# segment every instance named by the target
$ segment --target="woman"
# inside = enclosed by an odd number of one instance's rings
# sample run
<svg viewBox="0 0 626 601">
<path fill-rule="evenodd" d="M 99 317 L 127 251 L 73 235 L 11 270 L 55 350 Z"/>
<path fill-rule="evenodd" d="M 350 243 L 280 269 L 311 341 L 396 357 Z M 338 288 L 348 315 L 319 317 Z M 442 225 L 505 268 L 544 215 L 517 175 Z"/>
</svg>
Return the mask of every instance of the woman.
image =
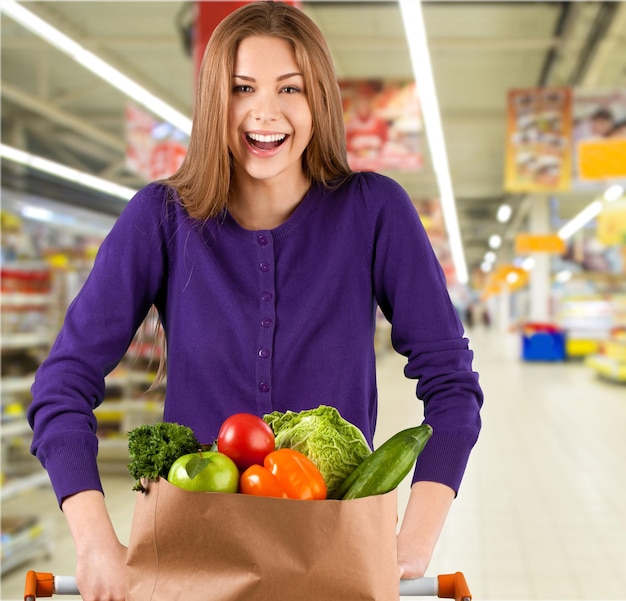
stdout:
<svg viewBox="0 0 626 601">
<path fill-rule="evenodd" d="M 119 542 L 106 511 L 96 464 L 97 443 L 93 410 L 104 398 L 104 376 L 116 365 L 152 304 L 157 307 L 167 340 L 168 374 L 164 419 L 189 425 L 201 441 L 213 441 L 224 418 L 241 410 L 262 415 L 273 410 L 300 410 L 331 403 L 372 442 L 376 422 L 377 402 L 373 338 L 377 305 L 391 322 L 394 348 L 408 358 L 405 375 L 418 380 L 417 392 L 434 433 L 419 460 L 398 543 L 399 575 L 411 579 L 423 575 L 479 431 L 482 396 L 462 328 L 447 293 L 444 278 L 418 217 L 405 192 L 391 180 L 375 174 L 352 174 L 347 164 L 341 100 L 330 55 L 319 29 L 298 9 L 279 3 L 257 2 L 237 10 L 219 25 L 209 42 L 201 68 L 189 151 L 179 171 L 166 181 L 148 185 L 133 198 L 102 245 L 90 276 L 68 311 L 66 321 L 49 356 L 37 373 L 29 418 L 34 431 L 33 450 L 47 469 L 74 538 L 77 552 L 77 583 L 84 600 L 123 600 L 126 548 Z"/>
</svg>

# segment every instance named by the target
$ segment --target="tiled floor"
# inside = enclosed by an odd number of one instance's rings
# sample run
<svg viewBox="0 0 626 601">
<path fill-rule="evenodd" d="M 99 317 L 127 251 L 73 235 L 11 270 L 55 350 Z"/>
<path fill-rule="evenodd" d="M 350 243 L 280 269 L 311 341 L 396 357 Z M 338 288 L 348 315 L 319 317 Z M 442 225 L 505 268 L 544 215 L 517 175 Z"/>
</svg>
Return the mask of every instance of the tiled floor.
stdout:
<svg viewBox="0 0 626 601">
<path fill-rule="evenodd" d="M 582 364 L 575 362 L 545 364 L 520 361 L 518 337 L 477 330 L 469 332 L 486 398 L 483 415 L 484 429 L 469 465 L 459 496 L 455 501 L 431 565 L 430 575 L 464 571 L 475 600 L 626 600 L 626 386 L 601 381 Z M 379 378 L 381 408 L 377 438 L 382 439 L 420 420 L 420 407 L 414 398 L 414 384 L 402 375 L 403 359 L 391 352 L 381 355 Z M 44 488 L 29 498 L 5 504 L 4 512 L 24 511 L 41 513 L 56 533 L 53 555 L 25 568 L 71 574 L 73 570 L 73 549 L 61 514 L 49 489 Z M 129 477 L 106 477 L 107 502 L 121 538 L 127 540 L 134 496 Z M 23 572 L 19 568 L 2 579 L 2 600 L 19 599 L 23 593 Z M 407 500 L 408 482 L 400 490 L 400 512 Z"/>
<path fill-rule="evenodd" d="M 626 386 L 601 381 L 581 363 L 532 363 L 520 361 L 518 337 L 477 330 L 469 332 L 476 355 L 475 369 L 480 373 L 485 396 L 482 433 L 471 459 L 458 497 L 455 501 L 431 565 L 432 574 L 464 571 L 476 599 L 626 599 L 626 390 Z M 390 354 L 381 359 L 381 430 L 391 430 L 407 424 L 416 413 L 411 409 L 412 384 L 396 376 L 403 362 Z"/>
</svg>

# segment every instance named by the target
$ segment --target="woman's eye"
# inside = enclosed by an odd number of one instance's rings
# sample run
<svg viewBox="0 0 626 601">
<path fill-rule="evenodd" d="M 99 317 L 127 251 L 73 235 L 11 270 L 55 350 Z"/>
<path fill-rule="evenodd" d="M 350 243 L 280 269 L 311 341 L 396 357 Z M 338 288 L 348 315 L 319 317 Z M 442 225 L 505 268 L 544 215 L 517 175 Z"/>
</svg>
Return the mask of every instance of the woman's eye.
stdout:
<svg viewBox="0 0 626 601">
<path fill-rule="evenodd" d="M 301 92 L 301 89 L 295 86 L 285 86 L 282 90 L 283 93 L 292 94 L 298 93 Z"/>
<path fill-rule="evenodd" d="M 243 84 L 241 85 L 235 85 L 233 88 L 233 93 L 248 93 L 252 91 L 252 87 L 248 85 Z"/>
</svg>

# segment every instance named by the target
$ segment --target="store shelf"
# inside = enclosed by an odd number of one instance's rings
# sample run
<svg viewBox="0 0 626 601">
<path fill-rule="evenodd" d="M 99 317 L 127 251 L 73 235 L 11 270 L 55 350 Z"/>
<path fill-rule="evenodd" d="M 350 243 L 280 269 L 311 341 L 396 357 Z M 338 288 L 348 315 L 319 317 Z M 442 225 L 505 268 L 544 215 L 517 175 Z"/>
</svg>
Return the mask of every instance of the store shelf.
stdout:
<svg viewBox="0 0 626 601">
<path fill-rule="evenodd" d="M 36 516 L 20 517 L 2 516 L 2 552 L 1 571 L 3 575 L 21 565 L 37 557 L 50 555 L 52 551 L 51 539 L 42 523 Z"/>
<path fill-rule="evenodd" d="M 40 332 L 28 332 L 3 335 L 2 340 L 2 350 L 9 349 L 29 349 L 35 347 L 47 346 L 51 344 L 55 336 L 54 332 L 46 331 Z"/>
<path fill-rule="evenodd" d="M 626 382 L 626 328 L 616 328 L 612 333 L 611 339 L 603 343 L 599 348 L 598 353 L 588 356 L 585 361 L 586 365 L 596 371 L 602 377 L 617 382 Z"/>
<path fill-rule="evenodd" d="M 26 491 L 42 486 L 49 485 L 49 478 L 47 472 L 41 470 L 26 476 L 22 476 L 17 479 L 7 481 L 0 490 L 0 500 L 4 501 L 14 497 Z"/>
<path fill-rule="evenodd" d="M 2 423 L 2 437 L 5 439 L 13 437 L 18 437 L 32 434 L 31 433 L 31 429 L 25 419 L 18 419 L 11 421 Z"/>
<path fill-rule="evenodd" d="M 582 358 L 594 354 L 598 354 L 602 345 L 611 338 L 611 333 L 613 329 L 624 324 L 625 316 L 626 299 L 624 295 L 616 294 L 597 294 L 582 296 L 565 296 L 559 300 L 557 311 L 557 320 L 559 325 L 566 333 L 566 352 L 568 357 L 575 357 Z"/>
<path fill-rule="evenodd" d="M 34 374 L 28 376 L 14 377 L 4 377 L 0 382 L 0 389 L 3 395 L 26 393 L 29 392 L 34 380 Z"/>
<path fill-rule="evenodd" d="M 31 494 L 38 495 L 41 487 L 50 486 L 49 476 L 30 452 L 32 432 L 25 418 L 32 397 L 30 393 L 36 371 L 56 338 L 67 308 L 89 273 L 91 261 L 71 247 L 66 254 L 61 247 L 52 251 L 48 247 L 46 257 L 52 252 L 65 258 L 60 268 L 52 261 L 12 261 L 2 263 L 2 290 L 0 294 L 2 313 L 2 347 L 3 368 L 0 383 L 2 394 L 2 426 L 1 430 L 3 486 L 0 490 L 0 499 L 20 511 L 22 500 Z M 153 343 L 157 324 L 156 312 L 134 341 L 131 351 L 135 351 L 138 341 L 146 342 L 145 353 L 140 355 L 129 353 L 106 379 L 105 401 L 95 412 L 98 423 L 99 450 L 98 461 L 101 473 L 126 474 L 129 458 L 127 432 L 135 426 L 162 419 L 162 387 L 157 391 L 149 388 L 154 383 L 156 362 L 150 363 L 155 347 Z M 3 516 L 2 557 L 2 572 L 8 571 L 40 554 L 48 552 L 50 535 L 37 523 L 20 525 L 20 516 Z"/>
<path fill-rule="evenodd" d="M 12 293 L 2 292 L 0 295 L 0 302 L 3 307 L 13 308 L 20 307 L 47 307 L 52 302 L 53 298 L 51 294 L 23 293 Z"/>
<path fill-rule="evenodd" d="M 626 362 L 613 358 L 602 355 L 591 355 L 585 358 L 585 364 L 591 368 L 604 378 L 617 382 L 626 383 Z"/>
</svg>

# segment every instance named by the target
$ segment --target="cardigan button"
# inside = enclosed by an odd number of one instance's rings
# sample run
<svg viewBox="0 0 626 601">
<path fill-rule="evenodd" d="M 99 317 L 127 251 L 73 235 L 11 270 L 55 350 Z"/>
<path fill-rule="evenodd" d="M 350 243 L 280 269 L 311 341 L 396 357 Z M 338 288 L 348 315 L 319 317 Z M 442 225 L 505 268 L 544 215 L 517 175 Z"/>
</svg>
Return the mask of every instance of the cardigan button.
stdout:
<svg viewBox="0 0 626 601">
<path fill-rule="evenodd" d="M 273 323 L 272 319 L 268 318 L 263 318 L 261 321 L 261 325 L 266 328 L 267 328 L 271 327 Z"/>
<path fill-rule="evenodd" d="M 266 236 L 261 234 L 257 237 L 257 241 L 260 246 L 264 246 L 267 245 L 268 241 L 267 237 Z"/>
<path fill-rule="evenodd" d="M 259 357 L 264 359 L 269 358 L 270 354 L 270 353 L 269 349 L 265 348 L 261 348 L 258 353 Z"/>
<path fill-rule="evenodd" d="M 261 296 L 261 299 L 264 301 L 270 301 L 273 297 L 272 293 L 268 291 L 264 291 Z"/>
<path fill-rule="evenodd" d="M 270 388 L 270 386 L 268 383 L 264 382 L 260 382 L 259 386 L 259 390 L 263 393 L 265 393 L 269 392 Z"/>
<path fill-rule="evenodd" d="M 269 263 L 263 262 L 259 264 L 259 268 L 262 272 L 266 273 L 269 272 L 270 269 L 270 265 L 268 264 Z"/>
</svg>

